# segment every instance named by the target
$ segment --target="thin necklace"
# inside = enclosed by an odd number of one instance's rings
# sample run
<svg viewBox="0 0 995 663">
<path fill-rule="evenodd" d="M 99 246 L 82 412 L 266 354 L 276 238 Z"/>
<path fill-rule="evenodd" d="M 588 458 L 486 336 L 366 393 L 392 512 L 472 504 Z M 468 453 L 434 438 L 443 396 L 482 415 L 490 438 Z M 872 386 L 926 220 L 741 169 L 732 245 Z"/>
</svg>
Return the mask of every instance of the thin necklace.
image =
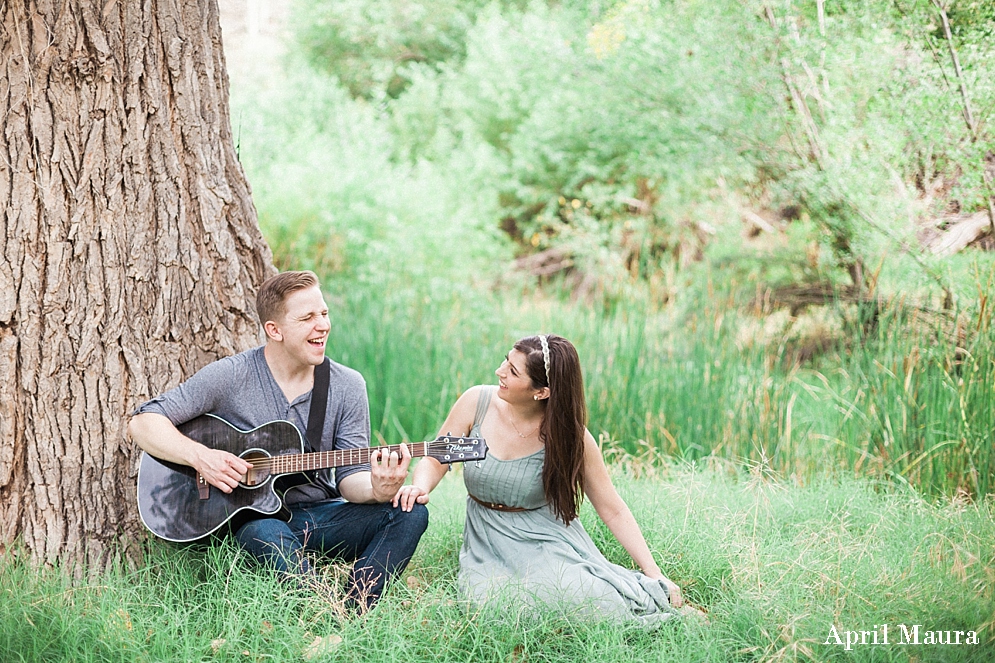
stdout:
<svg viewBox="0 0 995 663">
<path fill-rule="evenodd" d="M 541 423 L 541 418 L 539 423 L 532 429 L 526 434 L 522 434 L 515 423 L 514 419 L 509 416 L 509 418 L 513 426 L 520 438 L 526 438 L 532 435 L 538 428 Z"/>
</svg>

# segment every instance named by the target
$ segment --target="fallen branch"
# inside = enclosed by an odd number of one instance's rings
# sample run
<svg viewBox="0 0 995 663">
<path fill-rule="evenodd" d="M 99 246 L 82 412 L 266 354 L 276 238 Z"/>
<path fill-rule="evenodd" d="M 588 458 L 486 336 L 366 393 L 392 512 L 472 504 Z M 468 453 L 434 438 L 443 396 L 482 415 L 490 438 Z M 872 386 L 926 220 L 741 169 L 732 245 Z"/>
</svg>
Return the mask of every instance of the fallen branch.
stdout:
<svg viewBox="0 0 995 663">
<path fill-rule="evenodd" d="M 761 216 L 750 210 L 746 209 L 740 211 L 744 220 L 752 225 L 760 231 L 771 233 L 776 233 L 777 229 Z"/>
<path fill-rule="evenodd" d="M 574 264 L 572 258 L 559 249 L 551 248 L 540 252 L 515 259 L 515 268 L 538 277 L 546 277 L 571 268 Z"/>
<path fill-rule="evenodd" d="M 764 288 L 759 292 L 754 303 L 756 310 L 766 312 L 779 308 L 787 308 L 793 318 L 809 307 L 839 304 L 872 306 L 876 316 L 889 309 L 907 316 L 911 327 L 926 327 L 936 330 L 960 347 L 965 341 L 966 330 L 971 327 L 963 316 L 956 314 L 951 309 L 941 309 L 908 302 L 902 297 L 885 297 L 870 294 L 853 286 L 839 286 L 826 282 L 817 282 L 778 287 Z"/>
<path fill-rule="evenodd" d="M 930 236 L 925 238 L 924 245 L 929 251 L 938 256 L 949 256 L 961 251 L 988 233 L 990 229 L 990 220 L 987 212 L 979 212 L 968 216 L 957 218 L 942 231 L 930 232 Z"/>
</svg>

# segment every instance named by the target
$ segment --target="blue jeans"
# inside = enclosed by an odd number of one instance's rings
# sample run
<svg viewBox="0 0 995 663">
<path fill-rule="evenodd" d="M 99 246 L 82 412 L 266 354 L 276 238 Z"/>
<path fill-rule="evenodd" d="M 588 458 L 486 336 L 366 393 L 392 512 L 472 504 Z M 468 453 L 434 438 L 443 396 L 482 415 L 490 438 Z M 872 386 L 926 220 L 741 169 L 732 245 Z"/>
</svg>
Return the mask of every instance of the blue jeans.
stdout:
<svg viewBox="0 0 995 663">
<path fill-rule="evenodd" d="M 370 609 L 381 596 L 387 583 L 404 570 L 428 524 L 428 509 L 419 503 L 408 513 L 389 504 L 358 504 L 341 501 L 324 502 L 288 505 L 292 515 L 289 522 L 274 518 L 253 520 L 241 526 L 235 534 L 235 540 L 261 563 L 288 575 L 313 573 L 305 552 L 314 552 L 347 561 L 355 561 L 347 588 L 347 601 L 362 610 Z"/>
</svg>

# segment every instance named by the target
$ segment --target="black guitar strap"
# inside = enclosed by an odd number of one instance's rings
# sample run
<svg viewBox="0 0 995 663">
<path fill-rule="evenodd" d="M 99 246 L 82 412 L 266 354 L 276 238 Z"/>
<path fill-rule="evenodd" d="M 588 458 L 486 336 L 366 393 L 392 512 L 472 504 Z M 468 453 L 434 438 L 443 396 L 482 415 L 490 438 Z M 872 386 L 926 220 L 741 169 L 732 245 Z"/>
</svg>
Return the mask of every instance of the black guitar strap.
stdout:
<svg viewBox="0 0 995 663">
<path fill-rule="evenodd" d="M 326 414 L 330 375 L 330 362 L 327 356 L 321 365 L 315 367 L 310 407 L 307 428 L 303 439 L 305 453 L 311 453 L 320 450 L 322 436 Z M 285 475 L 277 478 L 275 486 L 277 492 L 282 498 L 288 490 L 304 483 L 315 483 L 317 470 L 310 470 L 297 474 Z"/>
<path fill-rule="evenodd" d="M 319 450 L 325 421 L 330 375 L 330 360 L 326 357 L 323 362 L 314 369 L 314 379 L 307 428 L 305 435 L 305 451 L 312 452 Z"/>
</svg>

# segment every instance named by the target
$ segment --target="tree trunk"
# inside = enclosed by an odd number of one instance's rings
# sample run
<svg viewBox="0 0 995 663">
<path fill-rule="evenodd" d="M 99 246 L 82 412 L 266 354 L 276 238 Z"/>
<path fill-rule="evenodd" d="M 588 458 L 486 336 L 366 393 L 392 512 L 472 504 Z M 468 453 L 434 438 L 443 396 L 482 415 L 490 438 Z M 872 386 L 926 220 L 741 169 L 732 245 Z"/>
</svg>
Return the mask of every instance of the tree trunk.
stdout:
<svg viewBox="0 0 995 663">
<path fill-rule="evenodd" d="M 229 121 L 228 88 L 216 0 L 0 0 L 0 200 L 4 205 L 0 244 L 0 551 L 17 539 L 36 561 L 102 568 L 143 535 L 135 504 L 136 446 L 124 437 L 128 413 L 142 400 L 174 385 L 214 359 L 248 348 L 260 340 L 253 297 L 260 281 L 273 272 L 271 254 L 259 231 L 249 189 L 234 149 Z"/>
</svg>

